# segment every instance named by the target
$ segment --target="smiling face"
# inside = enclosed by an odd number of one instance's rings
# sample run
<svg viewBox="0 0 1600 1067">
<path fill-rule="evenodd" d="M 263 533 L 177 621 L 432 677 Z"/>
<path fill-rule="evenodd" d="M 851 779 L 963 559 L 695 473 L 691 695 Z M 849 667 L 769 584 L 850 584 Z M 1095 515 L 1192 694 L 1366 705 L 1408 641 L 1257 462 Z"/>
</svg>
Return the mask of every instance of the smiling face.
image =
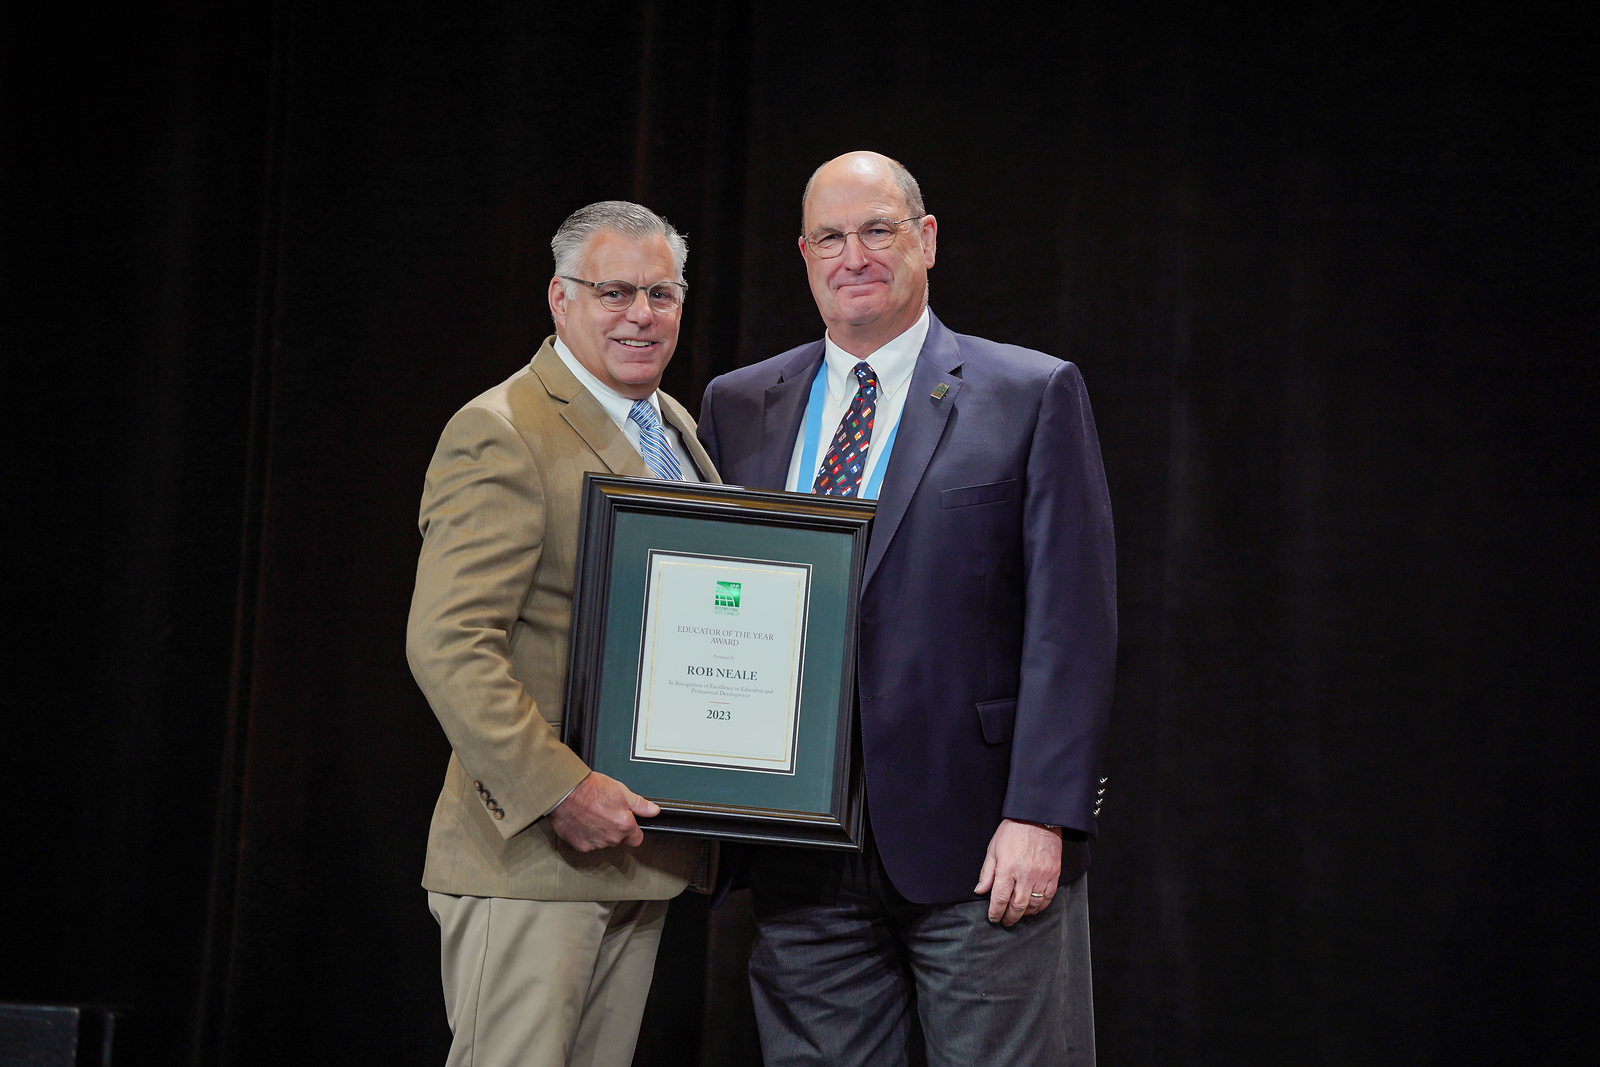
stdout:
<svg viewBox="0 0 1600 1067">
<path fill-rule="evenodd" d="M 802 236 L 799 243 L 814 298 L 834 342 L 856 357 L 865 357 L 912 326 L 923 310 L 928 271 L 935 263 L 937 221 L 929 214 L 920 219 L 903 224 L 890 247 L 874 250 L 863 247 L 856 236 L 848 236 L 842 254 L 829 260 L 816 257 Z M 829 162 L 816 174 L 803 213 L 803 235 L 826 229 L 847 233 L 874 219 L 902 220 L 910 215 L 884 158 L 873 153 L 852 153 Z"/>
<path fill-rule="evenodd" d="M 642 291 L 626 311 L 605 310 L 594 290 L 582 285 L 570 300 L 560 277 L 554 277 L 549 285 L 549 300 L 558 335 L 582 365 L 613 390 L 632 399 L 643 399 L 656 390 L 677 343 L 682 307 L 666 313 L 653 310 Z M 582 267 L 578 276 L 594 282 L 621 280 L 643 289 L 658 282 L 678 280 L 671 251 L 664 236 L 638 240 L 609 231 L 601 231 L 589 240 L 578 260 Z"/>
</svg>

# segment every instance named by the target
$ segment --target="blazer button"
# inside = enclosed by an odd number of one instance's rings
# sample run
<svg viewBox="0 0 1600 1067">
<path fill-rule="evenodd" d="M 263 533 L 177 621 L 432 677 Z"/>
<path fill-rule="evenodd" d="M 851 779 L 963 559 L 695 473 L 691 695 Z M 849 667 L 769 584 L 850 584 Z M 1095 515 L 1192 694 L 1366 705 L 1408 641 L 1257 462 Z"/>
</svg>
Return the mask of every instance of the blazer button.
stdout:
<svg viewBox="0 0 1600 1067">
<path fill-rule="evenodd" d="M 503 820 L 504 816 L 504 812 L 496 807 L 491 813 L 496 820 Z"/>
</svg>

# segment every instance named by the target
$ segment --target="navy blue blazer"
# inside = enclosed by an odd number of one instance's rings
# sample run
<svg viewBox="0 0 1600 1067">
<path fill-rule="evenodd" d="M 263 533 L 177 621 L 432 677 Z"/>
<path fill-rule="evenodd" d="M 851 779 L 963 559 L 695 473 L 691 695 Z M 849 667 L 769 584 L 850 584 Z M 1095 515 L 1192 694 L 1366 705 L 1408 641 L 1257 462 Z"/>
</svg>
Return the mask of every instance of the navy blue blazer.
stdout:
<svg viewBox="0 0 1600 1067">
<path fill-rule="evenodd" d="M 1112 519 L 1094 422 L 1082 379 L 1075 365 L 1038 352 L 953 333 L 930 314 L 930 328 L 911 377 L 897 438 L 884 477 L 865 567 L 858 672 L 861 736 L 871 827 L 886 871 L 901 894 L 921 904 L 970 900 L 990 840 L 1002 817 L 1048 823 L 1094 835 L 1102 743 L 1112 690 L 1116 641 L 1115 558 Z M 823 365 L 821 340 L 716 378 L 706 388 L 697 433 L 726 483 L 782 490 L 812 381 Z"/>
</svg>

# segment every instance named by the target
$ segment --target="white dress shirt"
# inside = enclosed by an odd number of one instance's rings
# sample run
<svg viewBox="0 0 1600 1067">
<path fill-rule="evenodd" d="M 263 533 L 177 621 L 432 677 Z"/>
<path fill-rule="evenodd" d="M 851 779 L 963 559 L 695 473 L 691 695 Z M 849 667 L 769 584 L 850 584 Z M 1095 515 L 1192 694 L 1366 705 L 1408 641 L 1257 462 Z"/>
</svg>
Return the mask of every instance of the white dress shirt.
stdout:
<svg viewBox="0 0 1600 1067">
<path fill-rule="evenodd" d="M 926 307 L 911 327 L 873 353 L 865 360 L 877 376 L 878 390 L 867 461 L 862 473 L 861 487 L 865 489 L 878 465 L 881 451 L 879 447 L 896 427 L 903 410 L 910 379 L 929 328 L 929 313 Z M 819 468 L 841 423 L 860 387 L 853 368 L 862 360 L 838 347 L 829 335 L 825 335 L 825 353 L 822 373 L 826 375 L 825 399 L 815 456 Z M 791 491 L 810 493 L 818 471 L 814 469 L 802 475 L 800 466 L 805 445 L 805 424 L 803 420 L 792 454 L 785 486 Z"/>
<path fill-rule="evenodd" d="M 636 400 L 624 396 L 606 385 L 580 363 L 558 335 L 553 346 L 557 354 L 582 385 L 590 392 L 617 424 L 634 448 L 639 452 L 641 427 L 628 416 Z M 662 416 L 657 393 L 653 391 L 647 399 L 655 409 L 663 431 L 676 456 L 685 481 L 705 481 L 695 463 L 687 451 L 676 428 Z"/>
</svg>

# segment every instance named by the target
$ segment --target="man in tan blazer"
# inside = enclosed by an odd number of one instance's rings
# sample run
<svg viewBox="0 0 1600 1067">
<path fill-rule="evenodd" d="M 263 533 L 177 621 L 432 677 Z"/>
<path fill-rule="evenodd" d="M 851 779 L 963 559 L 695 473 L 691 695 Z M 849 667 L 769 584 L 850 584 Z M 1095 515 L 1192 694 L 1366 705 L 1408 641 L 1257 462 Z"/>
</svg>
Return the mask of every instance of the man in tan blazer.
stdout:
<svg viewBox="0 0 1600 1067">
<path fill-rule="evenodd" d="M 668 902 L 689 884 L 704 885 L 710 875 L 708 846 L 691 839 L 643 834 L 635 819 L 659 814 L 657 806 L 588 767 L 560 741 L 582 480 L 585 472 L 719 482 L 685 409 L 656 387 L 676 345 L 682 308 L 686 242 L 666 221 L 638 205 L 613 200 L 588 206 L 568 217 L 552 241 L 556 270 L 548 291 L 556 328 L 529 365 L 466 405 L 447 424 L 428 469 L 420 512 L 423 542 L 407 633 L 407 659 L 454 749 L 431 824 L 423 884 L 441 929 L 443 986 L 453 1038 L 448 1067 L 629 1065 Z"/>
</svg>

